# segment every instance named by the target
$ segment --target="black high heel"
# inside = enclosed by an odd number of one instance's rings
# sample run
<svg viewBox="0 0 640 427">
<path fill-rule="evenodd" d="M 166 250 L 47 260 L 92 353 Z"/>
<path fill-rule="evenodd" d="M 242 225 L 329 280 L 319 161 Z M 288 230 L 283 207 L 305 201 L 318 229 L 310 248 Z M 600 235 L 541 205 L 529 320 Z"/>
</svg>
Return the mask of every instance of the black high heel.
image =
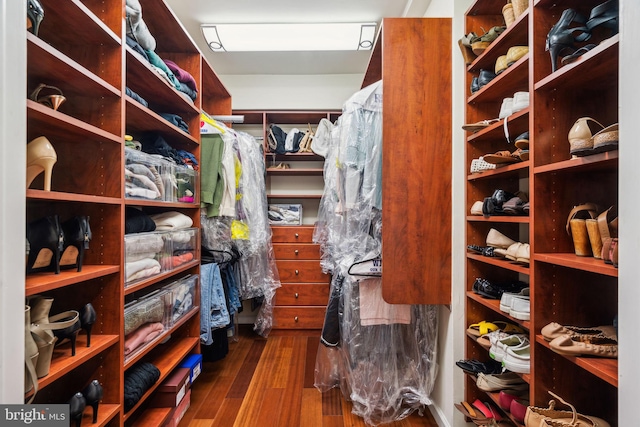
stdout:
<svg viewBox="0 0 640 427">
<path fill-rule="evenodd" d="M 95 310 L 91 303 L 87 303 L 80 311 L 80 316 L 81 328 L 86 331 L 87 335 L 87 347 L 90 347 L 91 333 L 91 329 L 96 320 L 97 315 Z"/>
<path fill-rule="evenodd" d="M 35 35 L 37 36 L 38 34 L 39 27 L 44 17 L 44 10 L 42 6 L 38 0 L 27 0 L 27 18 L 28 20 L 27 25 L 28 25 L 27 29 Z"/>
<path fill-rule="evenodd" d="M 60 260 L 60 266 L 66 268 L 77 267 L 78 272 L 82 271 L 82 266 L 85 250 L 89 249 L 89 243 L 92 237 L 88 216 L 76 216 L 67 221 L 62 224 L 62 228 L 64 237 L 63 251 Z"/>
<path fill-rule="evenodd" d="M 103 388 L 97 379 L 94 379 L 82 392 L 87 404 L 93 408 L 93 418 L 92 423 L 97 423 L 99 401 L 103 398 Z"/>
<path fill-rule="evenodd" d="M 550 52 L 552 65 L 552 72 L 555 72 L 557 68 L 557 58 L 563 50 L 571 49 L 572 53 L 575 49 L 574 42 L 580 42 L 588 40 L 591 36 L 590 30 L 585 24 L 587 19 L 571 8 L 563 11 L 560 19 L 551 29 L 548 34 L 546 41 L 546 50 Z M 574 22 L 584 25 L 571 28 L 568 27 Z M 581 32 L 576 36 L 572 35 L 577 31 Z"/>
<path fill-rule="evenodd" d="M 49 318 L 49 322 L 58 321 L 74 321 L 70 326 L 57 330 L 53 330 L 54 336 L 58 338 L 58 344 L 67 337 L 71 342 L 72 356 L 75 356 L 76 350 L 76 342 L 77 336 L 81 328 L 81 323 L 78 312 L 74 310 L 71 310 Z"/>
<path fill-rule="evenodd" d="M 619 0 L 609 0 L 591 9 L 590 17 L 586 24 L 590 31 L 599 26 L 603 26 L 612 30 L 613 31 L 613 35 L 619 33 Z"/>
<path fill-rule="evenodd" d="M 30 244 L 30 248 L 27 265 L 27 273 L 48 270 L 52 264 L 56 275 L 60 273 L 60 257 L 63 247 L 63 233 L 57 215 L 53 215 L 36 220 L 27 224 L 27 239 Z"/>
<path fill-rule="evenodd" d="M 70 420 L 75 420 L 76 427 L 80 427 L 84 410 L 86 407 L 86 402 L 85 398 L 82 393 L 78 392 L 68 401 L 69 407 Z"/>
</svg>

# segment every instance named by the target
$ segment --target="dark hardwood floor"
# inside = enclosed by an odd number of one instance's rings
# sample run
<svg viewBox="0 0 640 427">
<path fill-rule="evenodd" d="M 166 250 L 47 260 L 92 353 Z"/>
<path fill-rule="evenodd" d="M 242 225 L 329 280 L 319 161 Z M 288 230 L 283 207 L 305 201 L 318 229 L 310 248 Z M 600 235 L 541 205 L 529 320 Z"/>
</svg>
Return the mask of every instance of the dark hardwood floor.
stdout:
<svg viewBox="0 0 640 427">
<path fill-rule="evenodd" d="M 361 418 L 351 413 L 351 404 L 344 399 L 337 388 L 322 394 L 313 386 L 315 361 L 319 340 L 319 331 L 295 332 L 272 331 L 267 340 L 260 337 L 247 328 L 241 326 L 237 342 L 229 342 L 229 354 L 222 360 L 215 362 L 205 362 L 202 373 L 192 386 L 190 407 L 178 427 L 271 427 L 320 427 L 367 426 Z M 429 411 L 425 410 L 424 417 L 415 413 L 406 419 L 384 426 L 399 427 L 412 427 L 417 426 L 438 427 Z"/>
</svg>

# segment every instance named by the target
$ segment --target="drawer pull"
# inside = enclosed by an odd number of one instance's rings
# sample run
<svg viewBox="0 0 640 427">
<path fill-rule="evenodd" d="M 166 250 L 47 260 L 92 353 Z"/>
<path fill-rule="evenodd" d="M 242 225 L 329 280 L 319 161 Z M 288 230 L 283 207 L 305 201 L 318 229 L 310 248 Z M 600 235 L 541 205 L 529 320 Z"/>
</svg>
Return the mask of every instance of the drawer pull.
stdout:
<svg viewBox="0 0 640 427">
<path fill-rule="evenodd" d="M 295 316 L 294 319 L 295 322 L 298 322 L 298 316 Z"/>
<path fill-rule="evenodd" d="M 295 249 L 297 250 L 294 250 L 294 254 L 297 255 L 299 254 L 299 250 Z"/>
<path fill-rule="evenodd" d="M 294 238 L 297 238 L 299 237 L 299 234 L 297 233 L 296 232 L 294 236 L 296 237 Z"/>
<path fill-rule="evenodd" d="M 298 275 L 299 275 L 299 270 L 295 270 L 295 274 Z"/>
<path fill-rule="evenodd" d="M 298 295 L 300 294 L 296 293 L 294 295 L 296 299 L 300 296 Z"/>
</svg>

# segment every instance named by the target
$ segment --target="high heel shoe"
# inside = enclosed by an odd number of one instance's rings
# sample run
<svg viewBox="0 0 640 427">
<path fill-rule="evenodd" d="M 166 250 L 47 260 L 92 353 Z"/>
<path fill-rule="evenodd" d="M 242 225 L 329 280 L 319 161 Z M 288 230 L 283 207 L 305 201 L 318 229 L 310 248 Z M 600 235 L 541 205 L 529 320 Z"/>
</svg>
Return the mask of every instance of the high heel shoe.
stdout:
<svg viewBox="0 0 640 427">
<path fill-rule="evenodd" d="M 27 0 L 27 29 L 35 35 L 37 36 L 38 34 L 39 27 L 44 17 L 44 10 L 39 1 L 37 0 Z"/>
<path fill-rule="evenodd" d="M 36 369 L 39 357 L 39 349 L 32 336 L 30 330 L 31 321 L 30 318 L 30 306 L 25 306 L 25 368 L 24 394 L 32 390 L 35 392 L 27 403 L 31 403 L 33 400 L 38 389 L 38 383 Z"/>
<path fill-rule="evenodd" d="M 31 335 L 38 348 L 40 355 L 37 360 L 35 367 L 37 377 L 41 378 L 48 375 L 53 352 L 53 348 L 59 338 L 56 334 L 60 331 L 64 331 L 72 327 L 78 320 L 78 311 L 68 311 L 49 317 L 50 309 L 53 303 L 53 299 L 40 296 L 33 296 L 28 302 L 31 309 L 31 318 L 30 329 Z"/>
<path fill-rule="evenodd" d="M 27 238 L 30 243 L 30 250 L 27 265 L 27 273 L 48 270 L 52 264 L 55 273 L 59 275 L 60 271 L 59 259 L 63 248 L 63 233 L 57 215 L 53 215 L 36 220 L 27 224 Z"/>
<path fill-rule="evenodd" d="M 619 0 L 608 0 L 592 9 L 589 19 L 586 23 L 586 25 L 590 31 L 599 26 L 611 29 L 613 33 L 611 35 L 617 34 L 619 31 Z"/>
<path fill-rule="evenodd" d="M 48 106 L 54 110 L 58 110 L 59 106 L 67 99 L 59 88 L 41 83 L 37 87 L 30 95 L 30 99 L 44 105 Z M 53 93 L 41 95 L 42 90 L 47 89 Z"/>
<path fill-rule="evenodd" d="M 62 228 L 64 237 L 63 251 L 60 260 L 60 264 L 61 268 L 77 267 L 79 273 L 82 269 L 83 259 L 85 250 L 89 249 L 89 243 L 92 237 L 88 216 L 75 216 L 62 224 Z"/>
<path fill-rule="evenodd" d="M 76 427 L 80 427 L 84 410 L 86 407 L 86 402 L 85 398 L 82 393 L 78 392 L 68 401 L 69 407 L 69 415 L 71 420 L 75 420 Z"/>
<path fill-rule="evenodd" d="M 70 310 L 54 316 L 50 318 L 50 321 L 56 321 L 67 326 L 63 328 L 53 330 L 54 335 L 58 338 L 58 343 L 68 338 L 71 342 L 71 356 L 75 356 L 76 352 L 76 342 L 77 336 L 81 328 L 81 323 L 78 311 Z"/>
<path fill-rule="evenodd" d="M 559 21 L 552 27 L 547 36 L 545 49 L 550 52 L 552 65 L 552 72 L 555 72 L 557 68 L 557 59 L 563 50 L 570 49 L 574 51 L 574 42 L 580 42 L 588 40 L 591 36 L 589 28 L 585 25 L 587 21 L 585 17 L 581 15 L 573 9 L 566 9 L 563 12 Z M 568 28 L 574 21 L 583 25 L 575 27 Z M 580 33 L 574 36 L 575 31 Z"/>
<path fill-rule="evenodd" d="M 95 322 L 97 317 L 96 312 L 94 308 L 91 303 L 87 303 L 80 311 L 80 316 L 81 328 L 86 331 L 87 337 L 87 347 L 90 347 L 91 333 L 92 327 Z"/>
<path fill-rule="evenodd" d="M 93 409 L 93 417 L 92 421 L 95 425 L 97 422 L 99 401 L 103 398 L 103 388 L 97 379 L 94 379 L 82 392 L 85 399 L 87 405 L 91 406 Z"/>
<path fill-rule="evenodd" d="M 51 177 L 53 167 L 57 161 L 57 155 L 49 140 L 44 135 L 36 138 L 27 144 L 27 189 L 33 181 L 40 173 L 44 172 L 44 191 L 51 191 Z"/>
</svg>

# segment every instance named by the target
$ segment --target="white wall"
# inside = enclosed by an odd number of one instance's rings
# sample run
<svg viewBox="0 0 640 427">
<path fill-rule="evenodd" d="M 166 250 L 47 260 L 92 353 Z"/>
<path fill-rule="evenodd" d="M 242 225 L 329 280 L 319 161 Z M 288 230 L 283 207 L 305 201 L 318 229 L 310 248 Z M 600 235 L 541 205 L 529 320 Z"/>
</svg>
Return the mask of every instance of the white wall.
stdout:
<svg viewBox="0 0 640 427">
<path fill-rule="evenodd" d="M 0 101 L 0 235 L 2 240 L 0 246 L 0 403 L 11 403 L 15 404 L 23 402 L 22 385 L 24 378 L 24 333 L 21 327 L 24 323 L 24 293 L 25 209 L 24 202 L 26 182 L 26 152 L 25 148 L 26 132 L 26 54 L 25 31 L 26 1 L 0 0 L 0 73 L 0 86 L 2 90 Z"/>
<path fill-rule="evenodd" d="M 234 109 L 285 109 L 289 110 L 304 109 L 314 109 L 318 110 L 333 109 L 341 109 L 344 102 L 354 93 L 360 89 L 363 75 L 357 74 L 345 74 L 343 75 L 221 75 L 220 79 L 231 94 Z"/>
</svg>

